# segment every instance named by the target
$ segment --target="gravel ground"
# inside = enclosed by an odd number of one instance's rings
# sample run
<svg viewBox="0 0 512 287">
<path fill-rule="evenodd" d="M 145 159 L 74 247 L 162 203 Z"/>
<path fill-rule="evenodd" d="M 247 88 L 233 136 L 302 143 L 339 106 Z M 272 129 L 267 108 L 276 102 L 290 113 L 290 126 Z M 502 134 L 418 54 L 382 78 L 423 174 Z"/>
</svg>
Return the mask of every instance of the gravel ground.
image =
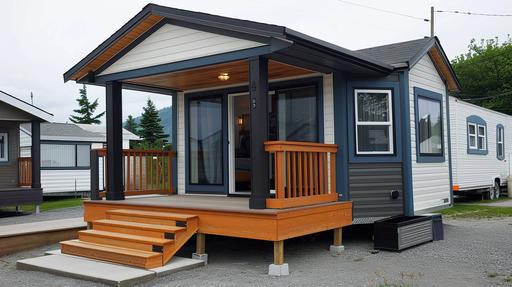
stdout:
<svg viewBox="0 0 512 287">
<path fill-rule="evenodd" d="M 484 220 L 445 220 L 445 240 L 426 244 L 398 253 L 380 251 L 376 254 L 371 254 L 372 245 L 368 228 L 360 227 L 352 227 L 345 230 L 344 235 L 345 252 L 340 256 L 332 258 L 327 250 L 332 236 L 328 233 L 285 241 L 285 259 L 290 266 L 291 276 L 277 278 L 266 275 L 268 265 L 272 260 L 272 244 L 267 242 L 207 236 L 207 249 L 210 260 L 207 266 L 156 279 L 141 286 L 242 286 L 246 285 L 265 286 L 434 286 L 512 286 L 507 278 L 512 278 L 512 218 Z M 20 271 L 15 269 L 15 260 L 41 255 L 43 251 L 58 248 L 53 245 L 0 258 L 0 286 L 98 286 L 98 284 L 56 276 L 38 272 Z M 190 256 L 195 242 L 190 242 L 184 249 L 181 256 Z M 386 282 L 391 285 L 382 285 Z"/>
<path fill-rule="evenodd" d="M 19 214 L 14 212 L 0 211 L 0 226 L 5 225 L 10 225 L 15 224 L 36 222 L 72 218 L 83 217 L 83 209 L 82 205 L 77 207 L 64 208 L 48 211 L 42 212 L 37 215 L 35 213 L 27 214 Z"/>
</svg>

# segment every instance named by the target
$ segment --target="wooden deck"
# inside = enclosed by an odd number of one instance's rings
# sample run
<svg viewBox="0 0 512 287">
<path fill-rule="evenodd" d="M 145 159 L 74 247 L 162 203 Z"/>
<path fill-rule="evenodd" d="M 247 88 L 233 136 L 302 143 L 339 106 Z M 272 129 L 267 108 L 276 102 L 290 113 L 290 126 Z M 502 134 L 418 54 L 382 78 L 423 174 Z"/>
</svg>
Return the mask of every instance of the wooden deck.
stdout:
<svg viewBox="0 0 512 287">
<path fill-rule="evenodd" d="M 84 202 L 84 219 L 88 222 L 101 219 L 105 219 L 107 210 L 120 209 L 127 209 L 164 212 L 173 212 L 183 214 L 197 215 L 199 219 L 198 224 L 198 233 L 272 241 L 279 241 L 305 235 L 339 228 L 350 225 L 352 221 L 352 202 L 330 202 L 307 206 L 279 209 L 249 209 L 249 198 L 196 195 L 157 195 L 155 196 L 146 196 L 134 197 L 118 201 L 93 200 Z"/>
</svg>

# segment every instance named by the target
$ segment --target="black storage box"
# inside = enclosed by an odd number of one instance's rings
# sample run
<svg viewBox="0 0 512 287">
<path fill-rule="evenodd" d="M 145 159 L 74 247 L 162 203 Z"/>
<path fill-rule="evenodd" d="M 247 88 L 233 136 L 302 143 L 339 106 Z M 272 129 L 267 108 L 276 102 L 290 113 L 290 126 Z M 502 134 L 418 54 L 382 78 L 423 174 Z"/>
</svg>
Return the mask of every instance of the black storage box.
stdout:
<svg viewBox="0 0 512 287">
<path fill-rule="evenodd" d="M 432 217 L 433 228 L 433 240 L 435 241 L 444 240 L 444 231 L 442 219 L 442 215 L 437 213 L 432 213 L 430 214 L 424 214 L 424 216 L 428 216 Z"/>
<path fill-rule="evenodd" d="M 407 248 L 431 241 L 433 240 L 432 221 L 432 217 L 428 216 L 397 216 L 374 222 L 374 249 L 378 249 L 396 251 L 401 251 Z"/>
</svg>

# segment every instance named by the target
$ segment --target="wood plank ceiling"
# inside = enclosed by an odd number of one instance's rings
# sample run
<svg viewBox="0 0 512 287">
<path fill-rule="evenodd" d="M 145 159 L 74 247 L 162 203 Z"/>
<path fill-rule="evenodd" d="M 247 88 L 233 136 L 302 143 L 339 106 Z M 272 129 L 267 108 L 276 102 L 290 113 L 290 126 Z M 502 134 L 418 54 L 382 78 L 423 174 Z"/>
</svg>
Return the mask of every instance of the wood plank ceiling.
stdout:
<svg viewBox="0 0 512 287">
<path fill-rule="evenodd" d="M 127 80 L 123 82 L 128 83 L 161 88 L 173 89 L 183 91 L 200 89 L 232 85 L 243 84 L 248 82 L 248 62 L 244 60 L 220 64 L 177 72 L 167 73 Z M 277 79 L 314 74 L 315 72 L 305 69 L 281 63 L 270 59 L 268 69 L 268 75 L 270 80 Z M 229 79 L 225 81 L 218 80 L 218 76 L 222 73 L 228 73 Z"/>
</svg>

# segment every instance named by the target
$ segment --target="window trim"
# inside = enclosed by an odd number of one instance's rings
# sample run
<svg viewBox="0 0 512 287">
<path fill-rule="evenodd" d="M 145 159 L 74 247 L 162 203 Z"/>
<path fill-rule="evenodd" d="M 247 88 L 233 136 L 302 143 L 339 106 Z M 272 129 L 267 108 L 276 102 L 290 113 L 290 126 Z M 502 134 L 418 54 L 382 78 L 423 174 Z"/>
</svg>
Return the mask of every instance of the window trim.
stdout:
<svg viewBox="0 0 512 287">
<path fill-rule="evenodd" d="M 0 132 L 0 135 L 4 135 L 6 140 L 4 147 L 5 156 L 4 158 L 0 158 L 0 163 L 8 163 L 9 161 L 9 133 L 7 132 Z"/>
<path fill-rule="evenodd" d="M 394 148 L 394 133 L 393 110 L 393 94 L 391 89 L 373 89 L 370 88 L 366 89 L 354 89 L 354 119 L 355 141 L 355 149 L 356 155 L 393 155 L 395 151 Z M 358 118 L 358 93 L 383 93 L 387 94 L 388 98 L 388 121 L 382 121 L 376 122 L 364 121 L 360 122 Z M 363 126 L 368 125 L 388 126 L 389 140 L 388 138 L 389 150 L 387 151 L 359 151 L 358 134 L 358 126 Z"/>
<path fill-rule="evenodd" d="M 499 160 L 505 160 L 505 130 L 503 125 L 502 124 L 498 124 L 496 127 L 496 158 Z M 499 149 L 499 144 L 503 145 L 502 146 L 501 150 L 502 154 L 501 157 L 498 153 Z M 502 138 L 501 142 L 499 141 L 500 133 Z"/>
<path fill-rule="evenodd" d="M 471 115 L 466 118 L 467 125 L 466 123 L 467 150 L 467 154 L 484 155 L 488 155 L 488 134 L 487 125 L 485 121 L 480 117 L 476 115 Z M 484 137 L 484 147 L 480 149 L 478 147 L 478 139 Z M 475 126 L 475 134 L 469 134 L 469 126 Z M 470 145 L 470 136 L 475 136 L 475 146 Z M 485 136 L 481 136 L 479 133 L 479 128 L 483 127 L 485 132 Z"/>
<path fill-rule="evenodd" d="M 416 154 L 416 163 L 441 163 L 446 161 L 445 151 L 446 145 L 445 146 L 444 119 L 445 117 L 443 101 L 443 95 L 432 91 L 417 87 L 413 87 L 414 95 L 414 103 L 415 123 L 414 130 L 415 128 Z M 420 147 L 419 120 L 419 108 L 418 103 L 420 98 L 434 101 L 438 101 L 440 105 L 441 119 L 441 153 L 434 154 L 420 153 Z"/>
<path fill-rule="evenodd" d="M 75 146 L 74 152 L 75 160 L 75 166 L 50 167 L 41 165 L 41 170 L 89 170 L 91 166 L 89 161 L 89 166 L 79 166 L 77 165 L 78 161 L 77 146 L 80 145 L 89 146 L 89 149 L 92 149 L 92 143 L 90 142 L 79 142 L 57 141 L 41 141 L 40 145 L 48 144 L 51 145 L 68 145 Z M 42 162 L 42 157 L 41 160 Z"/>
</svg>

